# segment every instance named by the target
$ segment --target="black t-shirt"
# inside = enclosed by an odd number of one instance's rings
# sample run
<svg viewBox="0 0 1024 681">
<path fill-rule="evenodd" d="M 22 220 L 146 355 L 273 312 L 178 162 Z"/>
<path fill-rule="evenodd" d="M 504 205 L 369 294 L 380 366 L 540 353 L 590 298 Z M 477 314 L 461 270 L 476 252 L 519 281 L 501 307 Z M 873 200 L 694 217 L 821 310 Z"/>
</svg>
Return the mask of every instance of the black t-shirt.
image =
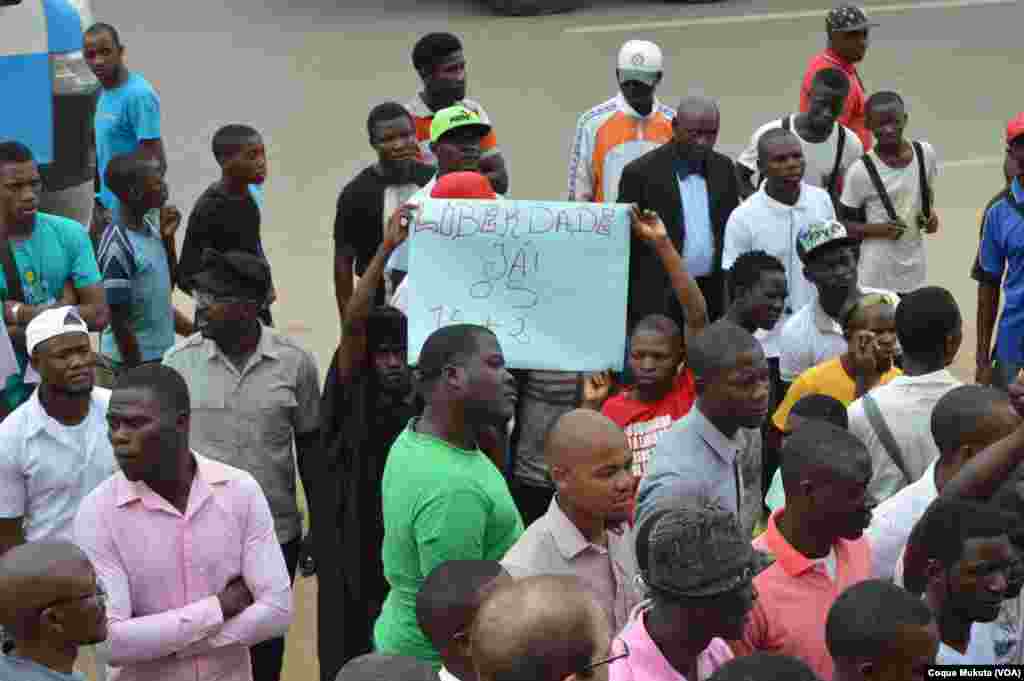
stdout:
<svg viewBox="0 0 1024 681">
<path fill-rule="evenodd" d="M 243 196 L 237 196 L 226 193 L 219 182 L 215 182 L 199 197 L 190 213 L 178 266 L 179 287 L 187 293 L 191 293 L 190 278 L 201 270 L 201 258 L 203 250 L 208 248 L 223 252 L 238 250 L 265 258 L 261 240 L 261 218 L 259 208 L 255 200 L 248 192 Z"/>
<path fill-rule="evenodd" d="M 394 184 L 379 175 L 374 165 L 362 171 L 341 190 L 337 203 L 334 231 L 335 253 L 353 255 L 355 273 L 361 276 L 381 243 L 383 236 L 385 190 Z M 436 169 L 416 162 L 411 175 L 410 183 L 420 187 L 425 186 L 436 173 Z"/>
</svg>

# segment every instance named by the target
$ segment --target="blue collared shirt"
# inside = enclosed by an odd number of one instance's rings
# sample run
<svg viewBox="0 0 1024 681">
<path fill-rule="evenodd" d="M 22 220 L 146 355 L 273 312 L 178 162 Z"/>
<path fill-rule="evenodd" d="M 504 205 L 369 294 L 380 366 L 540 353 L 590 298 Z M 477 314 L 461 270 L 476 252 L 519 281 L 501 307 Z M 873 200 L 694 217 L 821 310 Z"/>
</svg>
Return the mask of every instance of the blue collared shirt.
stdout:
<svg viewBox="0 0 1024 681">
<path fill-rule="evenodd" d="M 991 283 L 997 285 L 1005 273 L 1003 286 L 1005 302 L 1000 322 L 994 356 L 1002 361 L 1017 364 L 1024 363 L 1024 258 L 1019 254 L 1024 253 L 1024 216 L 1009 201 L 1024 205 L 1024 190 L 1019 177 L 1012 181 L 1010 195 L 993 203 L 986 212 L 983 224 L 983 234 L 979 256 L 980 267 Z"/>
<path fill-rule="evenodd" d="M 707 183 L 697 163 L 687 160 L 676 160 L 676 174 L 680 192 L 684 226 L 682 255 L 689 273 L 693 276 L 708 276 L 713 270 L 714 250 Z"/>
<path fill-rule="evenodd" d="M 659 440 L 638 491 L 636 517 L 638 524 L 666 498 L 679 497 L 695 501 L 699 498 L 716 499 L 726 508 L 738 513 L 741 526 L 750 536 L 761 513 L 761 458 L 762 442 L 760 429 L 740 428 L 730 439 L 704 416 L 697 405 L 688 414 L 674 424 Z"/>
</svg>

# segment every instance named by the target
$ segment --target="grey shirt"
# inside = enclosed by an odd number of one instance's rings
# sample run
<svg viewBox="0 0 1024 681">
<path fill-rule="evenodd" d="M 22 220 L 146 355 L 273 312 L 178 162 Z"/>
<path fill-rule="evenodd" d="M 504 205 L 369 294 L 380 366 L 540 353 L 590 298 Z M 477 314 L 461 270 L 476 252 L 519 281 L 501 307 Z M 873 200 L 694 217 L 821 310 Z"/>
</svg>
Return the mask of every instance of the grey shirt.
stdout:
<svg viewBox="0 0 1024 681">
<path fill-rule="evenodd" d="M 660 438 L 638 492 L 636 517 L 638 526 L 647 514 L 655 510 L 659 502 L 670 497 L 718 499 L 724 506 L 738 513 L 741 527 L 750 536 L 762 512 L 762 437 L 759 429 L 740 428 L 732 438 L 728 438 L 709 421 L 696 404 L 689 413 L 677 422 Z"/>
<path fill-rule="evenodd" d="M 200 454 L 248 472 L 260 483 L 273 514 L 278 541 L 283 544 L 301 536 L 301 519 L 296 496 L 296 470 L 293 442 L 295 436 L 311 433 L 319 428 L 320 391 L 318 369 L 311 354 L 272 328 L 263 327 L 259 345 L 241 372 L 220 350 L 214 341 L 195 334 L 166 352 L 163 363 L 181 373 L 188 385 L 191 399 L 191 447 Z"/>
<path fill-rule="evenodd" d="M 517 578 L 540 575 L 569 575 L 579 577 L 597 594 L 616 631 L 620 631 L 628 622 L 631 610 L 642 601 L 642 593 L 636 582 L 638 570 L 635 554 L 633 533 L 627 523 L 607 528 L 607 547 L 590 543 L 557 504 L 557 495 L 552 500 L 546 514 L 531 524 L 500 561 L 512 577 Z"/>
</svg>

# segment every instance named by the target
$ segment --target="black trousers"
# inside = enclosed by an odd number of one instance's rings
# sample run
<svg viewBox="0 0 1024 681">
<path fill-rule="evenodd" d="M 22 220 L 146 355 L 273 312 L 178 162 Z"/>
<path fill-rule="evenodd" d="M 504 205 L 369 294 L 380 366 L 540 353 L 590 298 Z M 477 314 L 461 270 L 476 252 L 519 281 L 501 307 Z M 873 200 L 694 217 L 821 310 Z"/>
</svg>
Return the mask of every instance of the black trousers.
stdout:
<svg viewBox="0 0 1024 681">
<path fill-rule="evenodd" d="M 285 649 L 285 637 L 267 640 L 250 648 L 254 681 L 279 681 L 280 679 Z M 281 546 L 289 574 L 293 582 L 295 575 L 302 543 L 301 536 Z"/>
</svg>

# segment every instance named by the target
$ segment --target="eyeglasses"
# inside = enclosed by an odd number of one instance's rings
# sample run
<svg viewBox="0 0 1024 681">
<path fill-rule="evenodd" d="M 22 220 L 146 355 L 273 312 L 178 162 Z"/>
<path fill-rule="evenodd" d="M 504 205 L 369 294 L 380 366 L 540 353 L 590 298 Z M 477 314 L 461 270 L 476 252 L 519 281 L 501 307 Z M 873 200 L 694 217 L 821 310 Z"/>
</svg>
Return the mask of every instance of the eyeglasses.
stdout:
<svg viewBox="0 0 1024 681">
<path fill-rule="evenodd" d="M 595 668 L 613 663 L 619 660 L 627 658 L 630 656 L 630 650 L 626 641 L 622 639 L 615 639 L 621 644 L 623 651 L 622 653 L 610 657 L 590 664 L 580 669 L 578 673 L 583 674 L 593 671 Z"/>
</svg>

